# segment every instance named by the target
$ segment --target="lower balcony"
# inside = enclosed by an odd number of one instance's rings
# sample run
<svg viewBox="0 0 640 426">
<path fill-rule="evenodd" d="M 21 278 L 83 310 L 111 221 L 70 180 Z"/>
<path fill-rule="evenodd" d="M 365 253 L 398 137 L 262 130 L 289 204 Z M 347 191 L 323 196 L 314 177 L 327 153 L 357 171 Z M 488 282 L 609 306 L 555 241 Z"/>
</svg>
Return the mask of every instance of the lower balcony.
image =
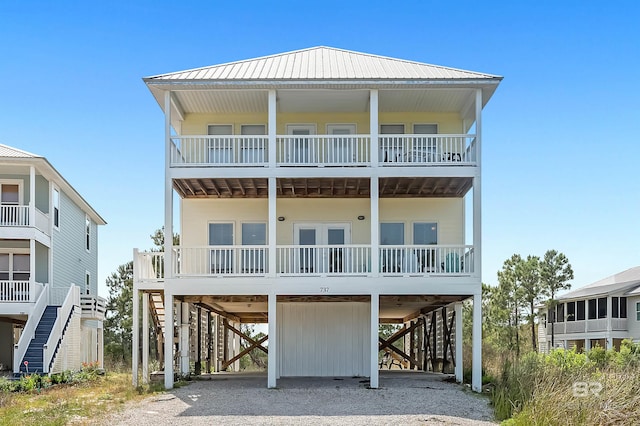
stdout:
<svg viewBox="0 0 640 426">
<path fill-rule="evenodd" d="M 275 275 L 269 271 L 269 249 L 265 246 L 230 246 L 174 247 L 173 271 L 176 277 L 263 277 L 268 275 L 281 277 L 294 276 L 322 277 L 327 276 L 370 276 L 374 274 L 372 262 L 372 247 L 368 245 L 355 245 L 281 245 L 276 248 Z M 377 253 L 379 268 L 375 274 L 385 276 L 468 276 L 474 272 L 474 251 L 472 245 L 402 245 L 402 246 L 381 246 Z M 136 260 L 136 279 L 143 281 L 164 281 L 164 253 L 138 253 Z"/>
<path fill-rule="evenodd" d="M 43 288 L 44 288 L 44 284 L 29 281 L 29 280 L 24 281 L 12 280 L 0 280 L 0 303 L 35 303 Z"/>
<path fill-rule="evenodd" d="M 98 296 L 90 295 L 85 294 L 80 296 L 81 318 L 84 319 L 98 320 L 103 321 L 105 318 L 107 301 L 103 298 Z"/>
<path fill-rule="evenodd" d="M 562 322 L 552 323 L 554 324 L 548 323 L 546 329 L 547 335 L 551 335 L 551 327 L 552 325 L 554 334 L 573 334 L 593 332 L 602 332 L 608 330 L 608 318 L 601 318 L 599 319 L 594 319 Z M 627 331 L 627 318 L 611 318 L 611 331 Z"/>
</svg>

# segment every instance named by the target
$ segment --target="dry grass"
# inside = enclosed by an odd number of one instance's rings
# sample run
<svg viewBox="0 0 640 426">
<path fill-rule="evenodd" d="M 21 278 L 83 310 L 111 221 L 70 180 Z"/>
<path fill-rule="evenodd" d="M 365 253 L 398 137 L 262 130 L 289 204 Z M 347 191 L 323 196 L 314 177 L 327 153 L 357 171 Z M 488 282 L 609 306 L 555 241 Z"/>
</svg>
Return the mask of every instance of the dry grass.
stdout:
<svg viewBox="0 0 640 426">
<path fill-rule="evenodd" d="M 94 380 L 80 383 L 59 385 L 47 389 L 25 393 L 0 393 L 0 425 L 44 425 L 89 424 L 109 412 L 122 409 L 126 401 L 140 399 L 149 394 L 159 391 L 160 387 L 152 388 L 144 387 L 134 388 L 131 384 L 131 375 L 124 373 L 109 373 Z"/>
</svg>

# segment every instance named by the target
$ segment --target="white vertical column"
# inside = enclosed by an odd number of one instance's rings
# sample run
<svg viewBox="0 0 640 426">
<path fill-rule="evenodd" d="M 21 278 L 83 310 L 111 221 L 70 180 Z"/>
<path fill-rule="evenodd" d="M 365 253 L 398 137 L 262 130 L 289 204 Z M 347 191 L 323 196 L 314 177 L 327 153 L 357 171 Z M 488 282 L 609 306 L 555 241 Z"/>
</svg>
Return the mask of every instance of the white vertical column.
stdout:
<svg viewBox="0 0 640 426">
<path fill-rule="evenodd" d="M 189 361 L 190 357 L 189 334 L 190 308 L 188 303 L 183 302 L 181 307 L 180 348 L 181 363 L 180 368 L 182 375 L 188 375 L 190 371 Z"/>
<path fill-rule="evenodd" d="M 29 206 L 29 225 L 33 227 L 36 225 L 35 220 L 35 199 L 36 195 L 35 186 L 35 167 L 30 165 L 30 183 Z"/>
<path fill-rule="evenodd" d="M 276 94 L 276 90 L 269 90 L 268 95 L 268 151 L 269 167 L 273 169 L 276 167 L 276 128 L 277 124 L 276 115 L 277 98 Z"/>
<path fill-rule="evenodd" d="M 277 350 L 277 295 L 274 293 L 270 293 L 268 297 L 268 388 L 275 388 L 277 385 L 277 365 L 278 361 Z"/>
<path fill-rule="evenodd" d="M 100 368 L 104 368 L 104 323 L 100 320 L 100 325 L 98 329 L 97 338 L 98 338 L 97 347 L 97 351 L 98 351 L 97 355 L 98 365 Z"/>
<path fill-rule="evenodd" d="M 481 121 L 482 101 L 482 90 L 477 88 L 475 105 L 476 109 L 476 158 L 477 164 L 476 169 L 476 174 L 473 179 L 473 238 L 474 260 L 474 275 L 482 279 L 482 249 L 481 210 L 481 155 L 482 125 Z"/>
<path fill-rule="evenodd" d="M 371 144 L 370 142 L 371 150 L 370 155 L 372 167 L 378 167 L 379 146 L 378 133 L 378 113 L 379 115 L 378 106 L 378 89 L 370 89 L 370 98 L 369 102 L 370 114 L 370 130 Z"/>
<path fill-rule="evenodd" d="M 142 383 L 147 384 L 149 381 L 149 294 L 143 291 L 142 296 Z"/>
<path fill-rule="evenodd" d="M 379 265 L 380 258 L 379 251 L 379 231 L 380 227 L 379 222 L 379 178 L 376 176 L 371 176 L 370 181 L 370 214 L 371 258 L 371 275 L 375 277 L 379 275 L 380 268 Z"/>
<path fill-rule="evenodd" d="M 165 121 L 165 204 L 164 245 L 165 253 L 164 257 L 165 267 L 165 278 L 172 278 L 174 274 L 173 266 L 173 190 L 171 172 L 170 168 L 171 162 L 172 145 L 171 136 L 171 92 L 166 90 L 164 99 Z"/>
<path fill-rule="evenodd" d="M 134 282 L 132 315 L 133 319 L 132 330 L 132 385 L 137 387 L 138 383 L 139 355 L 139 329 L 140 325 L 139 320 L 139 300 L 140 292 L 135 286 L 135 280 Z"/>
<path fill-rule="evenodd" d="M 165 303 L 164 307 L 165 317 L 165 323 L 164 358 L 165 356 L 164 365 L 164 380 L 166 389 L 172 389 L 174 384 L 173 354 L 174 350 L 174 311 L 173 307 L 174 303 L 174 298 L 172 293 L 165 291 Z"/>
<path fill-rule="evenodd" d="M 276 265 L 277 253 L 276 238 L 277 230 L 276 232 L 277 222 L 277 201 L 276 178 L 271 176 L 268 180 L 268 276 L 275 277 L 277 264 Z"/>
<path fill-rule="evenodd" d="M 473 313 L 472 336 L 472 390 L 476 392 L 481 392 L 482 388 L 482 310 L 481 291 L 473 295 Z"/>
<path fill-rule="evenodd" d="M 612 315 L 613 311 L 612 306 L 612 297 L 608 296 L 606 301 L 607 313 L 606 339 L 606 343 L 605 344 L 607 350 L 613 348 L 612 329 Z"/>
<path fill-rule="evenodd" d="M 378 352 L 379 346 L 379 294 L 371 294 L 370 310 L 371 308 L 370 315 L 370 388 L 377 389 L 379 385 Z"/>
<path fill-rule="evenodd" d="M 463 379 L 463 305 L 460 301 L 454 304 L 455 314 L 455 375 L 457 383 L 462 383 Z"/>
</svg>

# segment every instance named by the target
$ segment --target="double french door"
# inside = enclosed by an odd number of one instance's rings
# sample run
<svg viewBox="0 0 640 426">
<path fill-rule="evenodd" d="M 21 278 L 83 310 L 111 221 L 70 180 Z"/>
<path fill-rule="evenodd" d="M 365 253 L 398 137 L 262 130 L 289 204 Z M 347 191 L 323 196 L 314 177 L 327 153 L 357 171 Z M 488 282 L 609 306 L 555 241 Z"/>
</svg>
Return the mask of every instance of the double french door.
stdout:
<svg viewBox="0 0 640 426">
<path fill-rule="evenodd" d="M 350 243 L 351 233 L 350 224 L 346 223 L 333 223 L 329 224 L 313 223 L 308 224 L 294 224 L 294 244 L 298 246 L 296 263 L 300 273 L 308 274 L 313 273 L 340 273 L 347 272 L 348 260 L 345 245 Z"/>
</svg>

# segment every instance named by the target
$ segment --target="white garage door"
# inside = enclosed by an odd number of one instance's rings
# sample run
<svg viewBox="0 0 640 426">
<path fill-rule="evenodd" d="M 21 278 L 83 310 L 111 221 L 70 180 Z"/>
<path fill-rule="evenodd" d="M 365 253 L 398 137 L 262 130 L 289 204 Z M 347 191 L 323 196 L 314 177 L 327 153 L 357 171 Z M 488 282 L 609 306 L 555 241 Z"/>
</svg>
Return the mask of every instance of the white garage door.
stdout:
<svg viewBox="0 0 640 426">
<path fill-rule="evenodd" d="M 359 302 L 322 302 L 320 303 L 279 303 L 277 309 L 278 337 L 278 364 L 279 376 L 370 376 L 369 340 L 370 326 L 370 304 Z"/>
</svg>

